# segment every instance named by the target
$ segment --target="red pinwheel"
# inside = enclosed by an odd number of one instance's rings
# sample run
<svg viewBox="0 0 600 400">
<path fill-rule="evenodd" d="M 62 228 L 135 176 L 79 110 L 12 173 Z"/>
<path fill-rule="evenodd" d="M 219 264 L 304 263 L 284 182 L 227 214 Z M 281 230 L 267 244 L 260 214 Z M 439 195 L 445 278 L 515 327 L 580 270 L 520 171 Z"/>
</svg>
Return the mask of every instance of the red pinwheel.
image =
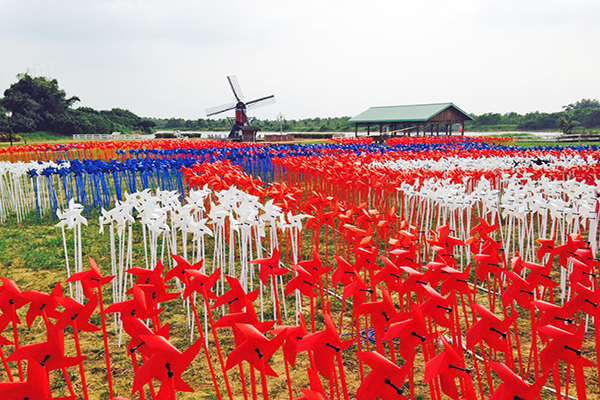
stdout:
<svg viewBox="0 0 600 400">
<path fill-rule="evenodd" d="M 27 381 L 19 382 L 4 382 L 0 383 L 0 397 L 4 400 L 22 400 L 26 399 L 35 400 L 76 400 L 75 396 L 64 397 L 56 398 L 52 396 L 47 370 L 37 362 L 32 361 L 28 363 L 27 374 Z"/>
<path fill-rule="evenodd" d="M 570 257 L 569 259 L 572 263 L 573 267 L 573 271 L 569 276 L 569 283 L 579 283 L 584 286 L 588 287 L 592 287 L 593 283 L 591 278 L 597 276 L 594 272 L 594 265 L 585 263 L 579 259 L 574 257 Z"/>
<path fill-rule="evenodd" d="M 376 285 L 382 282 L 385 282 L 389 290 L 398 290 L 400 285 L 402 276 L 402 272 L 399 267 L 388 258 L 384 256 L 380 256 L 380 257 L 384 264 L 384 268 L 377 272 L 374 277 L 373 281 L 373 285 Z"/>
<path fill-rule="evenodd" d="M 552 262 L 544 265 L 528 262 L 524 262 L 518 252 L 517 252 L 515 257 L 511 259 L 511 264 L 514 273 L 519 274 L 526 268 L 530 270 L 529 274 L 526 276 L 525 280 L 532 285 L 540 285 L 550 289 L 559 284 L 553 281 L 550 275 L 552 270 Z"/>
<path fill-rule="evenodd" d="M 233 313 L 242 312 L 246 305 L 246 298 L 251 302 L 255 301 L 259 293 L 258 289 L 247 294 L 243 288 L 239 280 L 229 276 L 225 276 L 226 279 L 230 287 L 230 289 L 217 298 L 213 306 L 214 309 L 225 304 L 229 305 L 229 311 Z"/>
<path fill-rule="evenodd" d="M 325 329 L 305 336 L 298 346 L 298 351 L 313 351 L 316 367 L 319 372 L 328 379 L 332 380 L 334 365 L 334 357 L 341 357 L 341 352 L 350 346 L 355 339 L 351 339 L 346 341 L 342 341 L 334 324 L 328 312 L 323 312 Z"/>
<path fill-rule="evenodd" d="M 358 270 L 357 272 L 356 268 L 342 257 L 340 256 L 335 256 L 335 258 L 338 263 L 337 267 L 332 275 L 332 282 L 334 287 L 338 285 L 340 281 L 345 286 L 349 285 L 354 280 L 357 275 Z"/>
<path fill-rule="evenodd" d="M 489 400 L 520 399 L 532 399 L 540 397 L 540 392 L 548 377 L 547 374 L 537 379 L 534 384 L 528 384 L 523 379 L 504 364 L 499 362 L 491 362 L 490 364 L 492 368 L 498 375 L 502 381 L 502 383 L 493 393 Z"/>
<path fill-rule="evenodd" d="M 163 275 L 164 267 L 161 260 L 159 260 L 156 265 L 154 269 L 149 269 L 137 267 L 132 268 L 125 271 L 137 277 L 135 284 L 160 285 L 164 285 L 165 280 L 163 280 L 162 273 Z"/>
<path fill-rule="evenodd" d="M 540 353 L 540 358 L 542 369 L 546 373 L 550 371 L 552 367 L 559 359 L 567 363 L 573 365 L 577 368 L 587 367 L 597 365 L 582 356 L 581 348 L 585 331 L 585 324 L 581 323 L 575 332 L 569 332 L 552 325 L 539 326 L 538 331 L 552 339 L 549 343 Z"/>
<path fill-rule="evenodd" d="M 376 248 L 372 245 L 371 237 L 367 237 L 361 241 L 361 246 L 357 247 L 353 250 L 356 256 L 355 268 L 359 271 L 366 267 L 368 271 L 372 272 L 376 269 L 380 268 L 376 264 L 376 260 L 378 256 L 378 252 Z"/>
<path fill-rule="evenodd" d="M 552 257 L 554 256 L 555 248 L 555 243 L 554 239 L 549 239 L 539 238 L 535 241 L 541 245 L 537 252 L 538 260 L 541 262 L 546 254 L 550 254 L 551 256 L 549 262 L 550 264 L 552 261 Z"/>
<path fill-rule="evenodd" d="M 440 281 L 444 280 L 448 276 L 444 275 L 443 268 L 453 268 L 448 266 L 448 265 L 444 263 L 433 261 L 426 263 L 425 267 L 427 270 L 427 275 L 429 278 L 429 285 L 434 288 L 437 288 Z"/>
<path fill-rule="evenodd" d="M 89 320 L 96 308 L 98 304 L 97 296 L 94 295 L 85 305 L 78 302 L 74 299 L 69 297 L 61 297 L 57 299 L 59 303 L 64 309 L 56 323 L 58 329 L 63 330 L 68 326 L 77 326 L 78 329 L 85 332 L 93 332 L 101 329 L 91 324 Z"/>
<path fill-rule="evenodd" d="M 102 286 L 112 281 L 115 276 L 102 277 L 95 261 L 90 256 L 90 270 L 84 271 L 72 275 L 66 282 L 71 282 L 80 281 L 83 289 L 84 295 L 90 300 L 96 296 L 93 289 L 96 288 L 98 292 L 98 302 L 100 309 L 100 314 L 102 329 L 104 346 L 105 360 L 107 368 L 107 377 L 108 381 L 109 397 L 113 398 L 113 390 L 112 379 L 108 346 L 108 338 L 106 326 L 104 304 L 102 289 Z"/>
<path fill-rule="evenodd" d="M 144 335 L 160 335 L 164 337 L 168 340 L 170 335 L 169 328 L 169 324 L 164 324 L 157 333 L 153 332 L 142 320 L 137 317 L 125 316 L 121 316 L 121 320 L 123 324 L 123 328 L 125 331 L 131 338 L 127 346 L 127 355 L 132 356 L 137 351 L 144 355 L 147 359 L 152 356 L 153 352 L 141 338 Z"/>
<path fill-rule="evenodd" d="M 300 291 L 304 296 L 311 297 L 316 297 L 315 289 L 315 285 L 317 277 L 308 272 L 303 268 L 299 264 L 291 267 L 293 271 L 295 271 L 297 275 L 292 278 L 286 285 L 285 296 L 288 296 L 296 290 Z"/>
<path fill-rule="evenodd" d="M 115 277 L 113 276 L 102 277 L 98 267 L 94 259 L 90 258 L 90 269 L 80 272 L 72 274 L 67 280 L 66 282 L 75 282 L 80 281 L 82 286 L 84 295 L 89 299 L 95 296 L 94 289 L 96 288 L 98 289 L 102 286 L 106 284 L 111 282 Z"/>
<path fill-rule="evenodd" d="M 298 265 L 305 269 L 308 272 L 316 279 L 324 274 L 328 273 L 334 267 L 324 267 L 320 256 L 318 251 L 312 249 L 312 259 L 307 260 L 299 262 Z"/>
<path fill-rule="evenodd" d="M 0 310 L 2 310 L 2 315 L 0 315 L 0 332 L 4 331 L 4 330 L 9 323 L 20 324 L 21 322 L 16 311 L 31 301 L 22 293 L 14 281 L 7 278 L 1 277 L 0 279 L 4 285 L 0 289 Z"/>
<path fill-rule="evenodd" d="M 182 281 L 186 284 L 188 283 L 188 278 L 189 278 L 186 274 L 186 270 L 200 270 L 204 264 L 204 260 L 201 260 L 193 265 L 191 264 L 181 256 L 175 254 L 171 254 L 172 258 L 176 261 L 177 265 L 168 271 L 165 276 L 165 281 L 168 281 L 175 277 L 179 278 Z"/>
<path fill-rule="evenodd" d="M 577 392 L 578 398 L 585 400 L 587 397 L 587 390 L 583 368 L 588 367 L 595 366 L 596 364 L 584 357 L 581 350 L 585 331 L 585 324 L 581 321 L 577 329 L 574 333 L 563 330 L 552 325 L 542 326 L 538 328 L 539 333 L 547 336 L 552 339 L 544 349 L 540 353 L 540 359 L 542 370 L 547 376 L 557 363 L 561 360 L 574 367 Z M 557 384 L 557 391 L 561 387 Z"/>
<path fill-rule="evenodd" d="M 396 338 L 400 338 L 399 351 L 403 358 L 408 359 L 414 355 L 416 347 L 420 345 L 425 345 L 427 340 L 437 336 L 436 334 L 430 334 L 421 308 L 415 303 L 411 301 L 410 304 L 410 315 L 413 317 L 400 322 L 394 323 L 389 326 L 383 340 L 390 340 Z"/>
<path fill-rule="evenodd" d="M 30 362 L 34 362 L 44 367 L 48 371 L 74 366 L 78 364 L 86 358 L 85 356 L 67 357 L 65 355 L 64 336 L 61 330 L 55 325 L 48 321 L 46 325 L 47 341 L 28 345 L 20 347 L 13 352 L 6 360 L 13 361 L 30 359 Z"/>
<path fill-rule="evenodd" d="M 57 297 L 58 298 L 63 296 L 63 291 L 60 282 L 58 282 L 52 292 L 48 294 L 35 290 L 30 290 L 23 293 L 23 296 L 30 300 L 30 303 L 26 318 L 27 324 L 30 328 L 36 317 L 41 316 L 45 313 L 47 317 L 57 319 L 60 317 L 60 313 L 57 309 L 58 305 Z"/>
<path fill-rule="evenodd" d="M 191 270 L 186 270 L 186 272 L 192 279 L 187 283 L 183 294 L 184 298 L 188 298 L 195 292 L 196 292 L 208 299 L 215 299 L 218 297 L 211 291 L 212 287 L 216 284 L 219 279 L 222 270 L 219 268 L 209 276 L 204 274 L 198 270 L 193 269 Z"/>
<path fill-rule="evenodd" d="M 499 275 L 506 270 L 500 260 L 490 254 L 479 253 L 473 256 L 473 260 L 479 262 L 475 270 L 477 277 L 483 282 L 488 276 L 488 274 L 493 274 Z"/>
<path fill-rule="evenodd" d="M 577 259 L 586 264 L 590 269 L 594 269 L 597 268 L 600 263 L 594 256 L 593 251 L 589 248 L 581 248 L 575 251 Z"/>
<path fill-rule="evenodd" d="M 427 383 L 438 377 L 440 378 L 441 386 L 443 392 L 450 397 L 454 399 L 458 399 L 458 390 L 456 385 L 455 378 L 458 373 L 462 373 L 471 374 L 471 370 L 465 367 L 464 362 L 459 356 L 457 350 L 448 341 L 444 336 L 440 336 L 444 347 L 444 351 L 440 353 L 426 363 L 425 369 L 424 382 Z"/>
<path fill-rule="evenodd" d="M 115 313 L 120 313 L 125 316 L 137 317 L 143 319 L 152 319 L 158 315 L 162 310 L 153 308 L 147 303 L 147 296 L 143 289 L 140 285 L 135 284 L 128 292 L 129 294 L 133 294 L 133 299 L 115 303 L 107 307 L 105 311 L 106 314 Z"/>
<path fill-rule="evenodd" d="M 368 293 L 372 295 L 373 291 L 362 279 L 357 273 L 355 280 L 351 282 L 351 283 L 344 287 L 342 298 L 344 301 L 351 296 L 353 297 L 353 306 L 354 304 L 353 312 L 355 313 L 358 307 L 365 299 Z"/>
<path fill-rule="evenodd" d="M 471 307 L 482 317 L 474 323 L 466 333 L 467 347 L 471 349 L 477 344 L 483 341 L 493 349 L 502 352 L 512 351 L 508 346 L 508 341 L 507 337 L 510 326 L 516 321 L 518 314 L 514 311 L 509 318 L 502 320 L 482 304 L 472 303 Z"/>
<path fill-rule="evenodd" d="M 382 287 L 382 301 L 365 302 L 359 305 L 358 306 L 355 315 L 368 314 L 371 316 L 371 321 L 374 328 L 377 340 L 378 351 L 383 352 L 383 337 L 385 333 L 386 327 L 395 322 L 399 321 L 401 314 L 397 311 L 389 293 L 386 289 Z"/>
<path fill-rule="evenodd" d="M 600 298 L 600 291 L 595 291 L 585 287 L 578 282 L 570 284 L 570 286 L 576 294 L 564 306 L 567 311 L 572 314 L 573 313 L 581 310 L 587 314 L 596 317 L 600 315 L 600 310 L 599 306 Z"/>
<path fill-rule="evenodd" d="M 249 263 L 255 264 L 259 264 L 260 266 L 259 278 L 265 286 L 268 282 L 268 276 L 273 275 L 284 275 L 289 272 L 287 269 L 280 268 L 279 265 L 281 253 L 276 247 L 269 258 L 254 259 Z"/>
<path fill-rule="evenodd" d="M 285 338 L 284 332 L 281 332 L 272 339 L 267 338 L 252 325 L 248 324 L 236 324 L 233 329 L 241 335 L 241 340 L 234 350 L 230 353 L 227 360 L 226 369 L 229 370 L 243 361 L 250 363 L 253 367 L 270 376 L 277 377 L 278 375 L 267 362 L 278 348 L 282 345 Z"/>
<path fill-rule="evenodd" d="M 404 394 L 403 383 L 408 374 L 413 363 L 413 358 L 407 359 L 404 365 L 400 367 L 386 358 L 378 352 L 370 351 L 371 352 L 356 353 L 359 359 L 370 366 L 372 370 L 358 388 L 356 395 L 356 400 L 397 399 L 408 399 Z"/>
<path fill-rule="evenodd" d="M 162 335 L 157 334 L 153 335 L 140 335 L 140 339 L 149 347 L 153 354 L 136 372 L 133 385 L 132 394 L 141 390 L 143 386 L 150 382 L 153 378 L 160 380 L 162 384 L 158 393 L 156 399 L 175 400 L 175 391 L 191 392 L 195 391 L 181 378 L 181 375 L 196 356 L 202 346 L 201 339 L 199 339 L 183 353 L 172 344 Z"/>
<path fill-rule="evenodd" d="M 531 304 L 539 309 L 539 315 L 537 323 L 538 326 L 553 325 L 559 328 L 570 332 L 574 332 L 574 325 L 573 312 L 569 311 L 566 305 L 562 307 L 542 300 L 534 300 Z M 547 336 L 542 334 L 540 336 L 543 343 L 547 343 Z"/>
<path fill-rule="evenodd" d="M 411 291 L 412 291 L 421 296 L 424 296 L 428 293 L 424 287 L 429 285 L 429 278 L 430 272 L 422 273 L 409 267 L 400 267 L 400 269 L 408 274 L 407 278 L 403 280 L 397 291 L 401 297 Z"/>
<path fill-rule="evenodd" d="M 453 309 L 453 302 L 451 296 L 444 297 L 429 285 L 425 285 L 423 288 L 429 297 L 421 306 L 421 310 L 425 315 L 429 315 L 434 320 L 436 324 L 450 329 L 453 325 L 452 315 Z"/>
<path fill-rule="evenodd" d="M 469 295 L 475 291 L 474 287 L 470 286 L 469 278 L 470 274 L 471 264 L 470 262 L 465 270 L 461 272 L 451 267 L 446 266 L 441 269 L 442 279 L 442 283 L 440 286 L 440 293 L 445 296 L 452 291 Z"/>
<path fill-rule="evenodd" d="M 433 239 L 428 241 L 432 246 L 432 247 L 437 253 L 435 261 L 454 267 L 456 266 L 456 261 L 454 255 L 454 246 L 463 246 L 467 245 L 463 241 L 456 237 L 450 236 L 451 230 L 448 225 L 445 225 L 440 228 L 438 232 L 432 232 Z"/>
<path fill-rule="evenodd" d="M 498 229 L 499 225 L 498 223 L 491 225 L 484 219 L 477 217 L 478 223 L 476 226 L 471 229 L 470 234 L 472 235 L 479 234 L 479 237 L 485 240 L 485 239 L 489 237 L 489 233 L 493 232 Z"/>
<path fill-rule="evenodd" d="M 181 294 L 177 292 L 168 293 L 166 290 L 169 286 L 165 286 L 164 282 L 156 284 L 137 284 L 133 285 L 141 289 L 145 297 L 145 301 L 147 308 L 149 312 L 156 316 L 161 313 L 165 309 L 158 309 L 158 304 L 166 302 L 172 300 Z M 132 293 L 133 288 L 126 292 L 127 294 Z"/>
<path fill-rule="evenodd" d="M 531 283 L 521 278 L 519 275 L 512 271 L 507 271 L 506 275 L 512 282 L 502 294 L 502 301 L 505 307 L 512 304 L 514 300 L 523 308 L 531 310 L 533 306 L 530 304 L 534 299 L 535 292 L 537 285 Z"/>
<path fill-rule="evenodd" d="M 560 246 L 558 246 L 554 249 L 553 254 L 559 254 L 559 263 L 565 270 L 568 266 L 568 262 L 569 258 L 577 255 L 576 251 L 585 247 L 585 243 L 579 234 L 574 233 L 574 234 L 567 235 L 567 243 Z"/>
</svg>

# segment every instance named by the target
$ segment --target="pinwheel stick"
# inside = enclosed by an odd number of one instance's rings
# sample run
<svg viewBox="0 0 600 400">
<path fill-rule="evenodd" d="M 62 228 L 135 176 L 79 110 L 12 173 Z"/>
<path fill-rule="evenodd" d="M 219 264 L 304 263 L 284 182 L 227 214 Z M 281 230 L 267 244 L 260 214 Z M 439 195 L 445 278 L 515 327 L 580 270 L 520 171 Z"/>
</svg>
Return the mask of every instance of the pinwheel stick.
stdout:
<svg viewBox="0 0 600 400">
<path fill-rule="evenodd" d="M 342 357 L 341 353 L 337 353 L 337 361 L 340 374 L 340 379 L 345 400 L 349 400 L 349 394 L 346 380 Z"/>
<path fill-rule="evenodd" d="M 278 324 L 281 325 L 282 322 L 281 317 L 281 312 L 280 308 L 278 295 L 277 290 L 276 277 L 275 275 L 271 275 L 272 287 L 274 299 L 274 304 L 276 311 L 276 315 Z"/>
<path fill-rule="evenodd" d="M 100 284 L 98 287 L 98 292 L 100 309 L 101 323 L 103 335 L 104 348 L 105 358 L 107 369 L 107 377 L 109 393 L 109 398 L 113 399 L 114 395 L 110 359 L 108 344 L 108 337 L 107 332 L 105 315 L 103 297 L 102 291 L 102 287 Z"/>
<path fill-rule="evenodd" d="M 216 392 L 218 399 L 221 400 L 221 396 L 219 388 L 218 383 L 214 369 L 207 346 L 205 337 L 203 333 L 202 325 L 199 318 L 196 305 L 194 301 L 190 301 L 194 316 L 199 333 L 202 344 L 204 350 L 211 374 L 211 375 Z"/>
<path fill-rule="evenodd" d="M 9 380 L 9 382 L 14 382 L 14 379 L 11 372 L 7 362 L 6 359 L 6 357 L 3 350 L 1 346 L 0 347 L 0 357 L 2 361 L 4 368 Z"/>
<path fill-rule="evenodd" d="M 217 333 L 214 324 L 214 320 L 211 309 L 208 299 L 207 290 L 205 286 L 203 286 L 203 293 L 202 293 L 205 303 L 206 310 L 208 315 L 211 328 L 217 349 L 217 351 L 222 370 L 223 375 L 228 393 L 231 400 L 233 400 L 232 393 L 228 377 L 225 366 L 225 364 Z"/>
<path fill-rule="evenodd" d="M 12 325 L 14 341 L 15 350 L 20 348 L 19 347 L 19 339 L 17 327 L 15 318 L 12 321 Z M 18 360 L 17 365 L 18 363 L 18 369 L 20 381 L 24 381 L 23 369 L 21 360 Z M 14 315 L 16 315 L 14 304 L 13 303 L 12 307 Z"/>
<path fill-rule="evenodd" d="M 88 400 L 89 398 L 88 390 L 86 380 L 84 367 L 83 360 L 79 363 L 79 369 L 81 380 L 84 397 L 85 400 Z M 73 319 L 73 331 L 76 350 L 77 356 L 81 357 L 82 355 L 79 336 L 78 331 L 76 319 Z M 44 314 L 45 316 L 45 311 Z"/>
<path fill-rule="evenodd" d="M 133 364 L 134 376 L 136 372 L 137 374 L 138 366 L 137 356 L 134 349 L 134 351 L 129 350 L 129 351 L 131 354 L 132 366 Z M 141 389 L 139 392 L 140 396 L 140 400 L 145 400 L 145 392 L 143 388 L 141 388 Z"/>
</svg>

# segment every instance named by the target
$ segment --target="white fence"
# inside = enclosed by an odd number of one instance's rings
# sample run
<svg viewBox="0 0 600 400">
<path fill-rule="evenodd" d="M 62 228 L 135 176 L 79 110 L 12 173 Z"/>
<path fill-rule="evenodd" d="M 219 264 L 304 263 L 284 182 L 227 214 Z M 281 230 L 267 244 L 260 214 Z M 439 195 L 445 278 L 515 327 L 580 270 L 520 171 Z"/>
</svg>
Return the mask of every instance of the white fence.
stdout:
<svg viewBox="0 0 600 400">
<path fill-rule="evenodd" d="M 125 135 L 98 134 L 73 134 L 73 139 L 76 140 L 106 141 L 111 140 L 148 140 L 156 138 L 154 134 L 146 135 L 131 134 Z"/>
</svg>

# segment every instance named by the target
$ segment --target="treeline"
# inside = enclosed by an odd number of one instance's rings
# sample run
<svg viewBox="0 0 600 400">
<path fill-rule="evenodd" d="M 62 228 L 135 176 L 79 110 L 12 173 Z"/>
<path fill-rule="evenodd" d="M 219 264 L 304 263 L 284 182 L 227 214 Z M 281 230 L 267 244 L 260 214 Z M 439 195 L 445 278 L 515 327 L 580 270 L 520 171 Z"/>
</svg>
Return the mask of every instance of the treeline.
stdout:
<svg viewBox="0 0 600 400">
<path fill-rule="evenodd" d="M 560 130 L 568 134 L 577 131 L 583 131 L 596 129 L 600 129 L 600 102 L 595 99 L 584 99 L 563 107 L 564 111 L 552 113 L 533 112 L 523 115 L 513 112 L 504 114 L 494 113 L 486 113 L 478 116 L 473 114 L 474 121 L 468 121 L 466 125 L 467 130 L 485 131 L 494 130 L 523 130 L 527 131 L 546 130 Z"/>
<path fill-rule="evenodd" d="M 17 75 L 18 81 L 10 86 L 4 93 L 4 97 L 0 99 L 0 111 L 4 118 L 0 118 L 0 132 L 7 132 L 11 127 L 14 132 L 25 133 L 39 131 L 49 131 L 65 135 L 78 134 L 109 134 L 116 131 L 124 133 L 135 132 L 151 133 L 155 121 L 147 118 L 142 118 L 130 111 L 118 108 L 100 111 L 87 107 L 72 108 L 74 104 L 81 100 L 75 96 L 67 98 L 65 92 L 59 88 L 57 80 L 39 76 L 34 77 L 26 73 Z M 7 111 L 12 112 L 10 120 L 5 116 Z"/>
<path fill-rule="evenodd" d="M 354 131 L 354 126 L 348 123 L 349 117 L 321 118 L 320 117 L 297 120 L 264 120 L 256 119 L 252 121 L 252 124 L 258 127 L 263 131 L 272 132 L 283 130 L 288 132 L 292 131 L 303 132 L 333 132 Z M 228 119 L 205 119 L 187 120 L 179 118 L 171 118 L 167 119 L 154 119 L 156 130 L 176 130 L 199 131 L 227 131 L 231 129 L 233 123 Z"/>
<path fill-rule="evenodd" d="M 150 133 L 156 130 L 215 131 L 229 131 L 233 125 L 229 118 L 217 119 L 197 119 L 189 120 L 178 118 L 161 119 L 140 117 L 128 110 L 117 108 L 99 111 L 88 107 L 73 108 L 74 104 L 81 100 L 75 96 L 67 97 L 65 92 L 59 88 L 57 80 L 39 76 L 35 77 L 25 73 L 17 75 L 18 81 L 4 91 L 4 97 L 0 98 L 0 137 L 11 128 L 13 132 L 24 133 L 39 131 L 50 131 L 61 134 L 70 135 L 75 133 L 88 134 L 109 134 L 115 131 L 123 133 L 137 132 Z M 563 107 L 563 111 L 552 113 L 533 112 L 522 115 L 515 112 L 502 114 L 498 113 L 487 113 L 480 115 L 473 115 L 474 121 L 467 121 L 466 129 L 473 131 L 516 130 L 532 131 L 541 130 L 560 130 L 565 133 L 582 132 L 600 129 L 600 102 L 595 99 L 584 99 Z M 335 132 L 354 131 L 354 126 L 348 123 L 349 117 L 318 118 L 295 120 L 263 120 L 257 119 L 251 122 L 263 131 L 274 132 L 281 130 L 285 132 Z M 6 115 L 8 110 L 12 113 L 10 120 Z"/>
</svg>

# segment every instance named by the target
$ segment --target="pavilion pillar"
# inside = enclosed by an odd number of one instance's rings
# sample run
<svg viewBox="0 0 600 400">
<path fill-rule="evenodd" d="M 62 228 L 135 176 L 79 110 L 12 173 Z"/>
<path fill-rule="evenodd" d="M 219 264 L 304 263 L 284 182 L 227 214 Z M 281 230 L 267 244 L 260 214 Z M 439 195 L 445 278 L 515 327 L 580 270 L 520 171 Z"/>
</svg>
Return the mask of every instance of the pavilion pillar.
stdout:
<svg viewBox="0 0 600 400">
<path fill-rule="evenodd" d="M 358 136 L 358 124 L 355 124 L 355 138 L 359 137 Z"/>
<path fill-rule="evenodd" d="M 449 135 L 452 136 L 452 125 L 454 124 L 450 124 L 449 127 Z"/>
<path fill-rule="evenodd" d="M 465 125 L 464 120 L 461 125 L 461 131 L 463 137 L 465 134 Z"/>
<path fill-rule="evenodd" d="M 440 129 L 440 124 L 438 124 L 440 123 L 436 124 L 436 136 L 439 136 L 439 131 L 440 131 L 439 127 Z"/>
<path fill-rule="evenodd" d="M 372 125 L 368 124 L 367 127 L 367 133 L 369 137 L 370 135 L 370 126 Z"/>
</svg>

